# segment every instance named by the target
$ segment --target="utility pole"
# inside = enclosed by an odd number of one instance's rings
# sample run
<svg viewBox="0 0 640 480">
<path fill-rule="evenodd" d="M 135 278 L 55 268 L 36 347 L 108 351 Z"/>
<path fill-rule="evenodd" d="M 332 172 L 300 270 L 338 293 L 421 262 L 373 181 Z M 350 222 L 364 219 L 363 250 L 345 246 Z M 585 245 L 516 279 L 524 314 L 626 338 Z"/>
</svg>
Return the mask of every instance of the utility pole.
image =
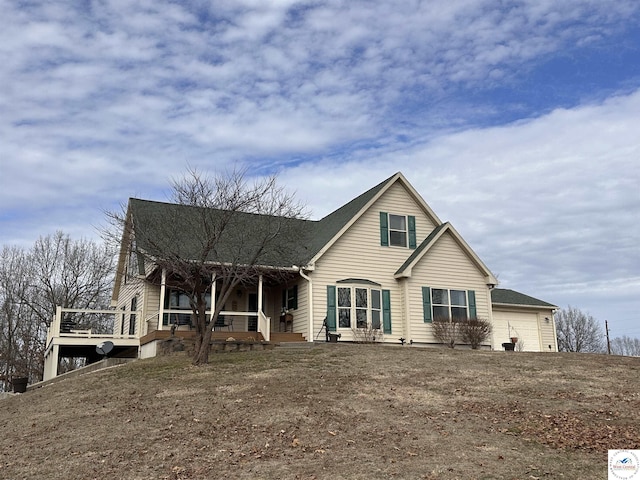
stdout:
<svg viewBox="0 0 640 480">
<path fill-rule="evenodd" d="M 609 321 L 605 320 L 605 326 L 607 345 L 607 349 L 608 355 L 611 355 L 611 349 L 609 333 L 608 322 Z"/>
</svg>

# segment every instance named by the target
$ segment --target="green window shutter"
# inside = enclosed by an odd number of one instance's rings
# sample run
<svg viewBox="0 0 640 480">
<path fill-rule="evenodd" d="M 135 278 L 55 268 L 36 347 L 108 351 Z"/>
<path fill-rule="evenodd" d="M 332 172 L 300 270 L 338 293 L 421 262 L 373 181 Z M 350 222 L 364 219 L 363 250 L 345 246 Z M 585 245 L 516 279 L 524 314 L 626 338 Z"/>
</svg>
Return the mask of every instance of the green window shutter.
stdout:
<svg viewBox="0 0 640 480">
<path fill-rule="evenodd" d="M 327 323 L 326 325 L 327 331 L 336 331 L 336 287 L 329 285 L 327 288 Z"/>
<path fill-rule="evenodd" d="M 471 290 L 470 290 L 466 293 L 468 293 L 469 309 L 469 318 L 472 319 L 477 318 L 476 300 L 475 295 L 475 291 Z"/>
<path fill-rule="evenodd" d="M 296 309 L 298 308 L 298 285 L 294 285 L 293 290 L 293 295 L 291 308 Z"/>
<path fill-rule="evenodd" d="M 384 212 L 380 212 L 380 234 L 381 246 L 389 246 L 388 220 L 388 214 Z"/>
<path fill-rule="evenodd" d="M 416 221 L 415 216 L 408 216 L 408 222 L 409 244 L 409 248 L 414 249 L 417 247 L 416 238 Z"/>
<path fill-rule="evenodd" d="M 281 302 L 282 309 L 286 309 L 287 307 L 287 289 L 285 288 L 283 288 L 282 293 L 282 304 Z"/>
<path fill-rule="evenodd" d="M 382 290 L 382 296 L 383 318 L 383 332 L 386 334 L 392 334 L 391 316 L 390 295 L 390 290 Z"/>
<path fill-rule="evenodd" d="M 423 309 L 423 318 L 425 323 L 432 323 L 431 295 L 431 291 L 429 287 L 422 287 Z"/>
</svg>

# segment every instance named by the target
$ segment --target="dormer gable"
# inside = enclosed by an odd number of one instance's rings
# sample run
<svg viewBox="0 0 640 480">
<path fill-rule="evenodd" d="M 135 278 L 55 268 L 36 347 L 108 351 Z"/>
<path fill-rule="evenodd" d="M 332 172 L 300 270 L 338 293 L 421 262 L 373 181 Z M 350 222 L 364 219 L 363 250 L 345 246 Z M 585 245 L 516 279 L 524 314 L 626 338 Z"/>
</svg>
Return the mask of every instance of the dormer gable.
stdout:
<svg viewBox="0 0 640 480">
<path fill-rule="evenodd" d="M 464 253 L 484 276 L 486 284 L 494 286 L 498 283 L 497 279 L 457 231 L 448 221 L 437 226 L 407 259 L 401 267 L 396 272 L 394 276 L 397 279 L 404 278 L 408 278 L 412 276 L 412 269 L 418 264 L 428 251 L 434 247 L 443 235 L 449 234 Z"/>
</svg>

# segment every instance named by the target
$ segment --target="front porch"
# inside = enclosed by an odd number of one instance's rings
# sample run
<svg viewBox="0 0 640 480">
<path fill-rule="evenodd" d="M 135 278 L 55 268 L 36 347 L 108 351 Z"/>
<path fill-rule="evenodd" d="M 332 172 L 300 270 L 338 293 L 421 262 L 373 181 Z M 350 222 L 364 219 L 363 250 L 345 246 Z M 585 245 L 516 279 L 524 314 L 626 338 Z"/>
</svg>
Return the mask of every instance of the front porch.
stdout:
<svg viewBox="0 0 640 480">
<path fill-rule="evenodd" d="M 210 280 L 206 281 L 207 289 L 204 295 L 206 304 L 204 313 L 210 320 L 214 334 L 235 336 L 240 332 L 247 332 L 255 337 L 259 334 L 263 340 L 269 342 L 273 333 L 302 332 L 311 340 L 308 334 L 310 330 L 308 313 L 298 309 L 298 283 L 301 278 L 297 272 L 285 272 L 277 271 L 277 275 L 265 273 L 246 283 L 237 286 L 229 292 L 229 287 L 221 288 L 222 281 L 213 274 Z M 145 323 L 141 337 L 158 330 L 189 331 L 194 328 L 195 320 L 192 316 L 191 302 L 193 298 L 186 294 L 180 278 L 170 274 L 165 269 L 158 269 L 146 278 L 147 285 L 158 290 L 148 290 L 153 296 L 157 295 L 159 309 L 145 317 Z M 214 321 L 213 317 L 216 307 L 221 310 Z"/>
<path fill-rule="evenodd" d="M 73 309 L 57 307 L 55 315 L 48 330 L 44 366 L 43 380 L 50 380 L 60 374 L 61 359 L 81 359 L 84 364 L 89 365 L 105 358 L 96 350 L 97 346 L 107 341 L 112 343 L 113 347 L 108 356 L 112 358 L 147 358 L 157 355 L 159 343 L 173 336 L 188 339 L 195 337 L 195 331 L 190 324 L 191 314 L 181 310 L 166 309 L 145 318 L 143 310 L 107 310 Z M 224 310 L 212 333 L 212 343 L 225 342 L 231 338 L 237 342 L 252 342 L 274 345 L 285 342 L 302 342 L 309 341 L 300 333 L 278 331 L 282 329 L 292 329 L 284 317 L 280 323 L 280 316 L 273 321 L 260 311 L 252 311 L 248 312 Z M 169 324 L 172 319 L 181 320 Z M 167 319 L 160 323 L 159 318 Z"/>
</svg>

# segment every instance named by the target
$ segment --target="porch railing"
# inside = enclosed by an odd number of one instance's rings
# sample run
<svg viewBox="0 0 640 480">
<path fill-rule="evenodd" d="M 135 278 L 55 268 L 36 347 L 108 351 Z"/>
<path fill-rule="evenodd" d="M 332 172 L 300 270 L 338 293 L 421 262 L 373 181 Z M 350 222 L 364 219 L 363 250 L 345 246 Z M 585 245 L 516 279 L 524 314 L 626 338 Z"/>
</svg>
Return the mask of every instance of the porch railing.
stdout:
<svg viewBox="0 0 640 480">
<path fill-rule="evenodd" d="M 63 308 L 58 306 L 47 333 L 47 346 L 54 337 L 85 338 L 99 338 L 134 339 L 139 337 L 142 330 L 142 311 L 138 311 L 95 309 L 81 309 Z M 116 331 L 116 315 L 123 315 L 131 321 L 132 315 L 135 315 L 134 332 L 120 333 Z"/>
<path fill-rule="evenodd" d="M 269 316 L 268 318 L 261 310 L 258 314 L 258 332 L 261 333 L 265 341 L 270 341 L 270 325 L 271 321 Z"/>
<path fill-rule="evenodd" d="M 263 338 L 269 342 L 271 325 L 271 318 L 266 316 L 262 311 L 251 312 L 237 311 L 227 311 L 225 310 L 220 312 L 218 319 L 223 319 L 227 322 L 235 317 L 257 317 L 257 331 L 262 334 Z M 191 326 L 191 321 L 183 321 L 184 316 L 190 317 L 192 311 L 188 310 L 170 309 L 164 309 L 163 314 L 168 320 L 166 323 L 164 317 L 161 321 L 158 314 L 150 316 L 146 319 L 147 333 L 150 331 L 149 323 L 157 318 L 157 330 L 170 329 L 174 318 L 178 326 L 187 325 Z M 212 328 L 223 328 L 228 326 L 228 323 L 212 325 Z M 212 311 L 207 311 L 206 314 L 211 315 Z"/>
</svg>

